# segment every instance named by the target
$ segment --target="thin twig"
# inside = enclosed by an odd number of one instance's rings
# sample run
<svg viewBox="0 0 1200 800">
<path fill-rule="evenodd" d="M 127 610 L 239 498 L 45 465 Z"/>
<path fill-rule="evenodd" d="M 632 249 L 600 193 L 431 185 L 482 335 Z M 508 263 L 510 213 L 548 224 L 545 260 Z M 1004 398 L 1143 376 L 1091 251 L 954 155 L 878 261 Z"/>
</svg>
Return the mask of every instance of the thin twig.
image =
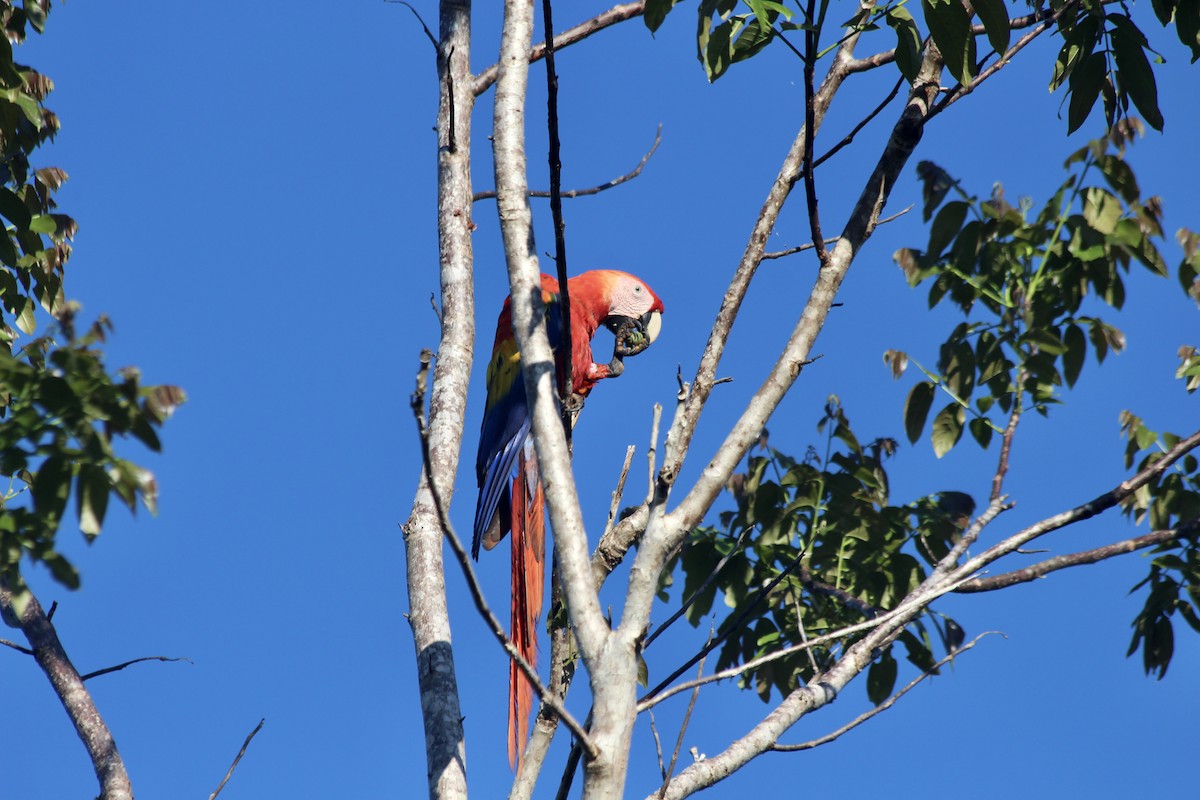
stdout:
<svg viewBox="0 0 1200 800">
<path fill-rule="evenodd" d="M 642 158 L 637 166 L 628 172 L 605 183 L 588 188 L 569 190 L 560 192 L 561 198 L 570 199 L 597 194 L 625 183 L 638 177 L 661 143 L 662 124 L 660 123 L 657 129 L 653 145 Z M 473 193 L 473 201 L 497 198 L 495 189 Z M 532 198 L 551 198 L 551 191 L 537 190 L 530 190 L 527 195 Z"/>
<path fill-rule="evenodd" d="M 679 731 L 670 762 L 664 775 L 664 781 L 661 787 L 659 795 L 660 799 L 664 797 L 670 782 L 684 739 L 685 734 L 698 698 L 700 688 L 698 685 L 693 691 Z M 697 675 L 698 680 L 703 675 L 706 658 L 702 658 L 699 664 Z M 715 630 L 710 626 L 709 641 L 712 641 Z"/>
<path fill-rule="evenodd" d="M 800 245 L 780 251 L 765 252 L 761 255 L 763 260 L 782 258 L 797 253 L 812 249 L 814 244 L 810 242 Z M 881 219 L 877 223 L 877 227 L 890 222 L 909 212 L 915 206 L 911 204 L 897 213 Z M 841 237 L 831 237 L 824 240 L 826 245 L 835 245 Z M 723 382 L 732 381 L 732 378 L 724 378 L 713 382 L 714 386 Z"/>
<path fill-rule="evenodd" d="M 894 85 L 888 95 L 839 142 L 821 156 L 814 161 L 812 166 L 814 170 L 842 149 L 852 143 L 856 135 L 889 104 L 895 98 L 905 81 L 903 75 Z"/>
<path fill-rule="evenodd" d="M 658 733 L 654 717 L 653 712 L 649 712 L 649 719 L 650 728 L 655 745 L 655 748 L 661 775 L 665 781 L 667 777 L 666 766 L 663 755 L 660 737 Z"/>
<path fill-rule="evenodd" d="M 558 80 L 555 66 L 552 9 L 551 0 L 542 0 L 546 47 L 545 58 L 547 93 L 548 163 L 550 175 L 550 201 L 555 239 L 555 260 L 558 283 L 561 326 L 557 344 L 556 363 L 559 397 L 568 398 L 574 393 L 572 346 L 572 320 L 561 188 L 561 145 L 559 131 L 558 96 Z M 569 402 L 562 402 L 561 418 L 569 452 L 571 448 L 574 412 Z"/>
<path fill-rule="evenodd" d="M 553 39 L 553 49 L 559 50 L 576 43 L 608 27 L 641 15 L 644 11 L 645 2 L 643 1 L 619 5 L 588 20 L 564 31 Z M 473 85 L 474 95 L 479 96 L 496 82 L 499 72 L 498 65 L 492 65 L 485 69 L 477 76 Z M 546 55 L 546 46 L 544 41 L 532 46 L 528 59 L 532 64 Z"/>
<path fill-rule="evenodd" d="M 741 551 L 741 547 L 752 528 L 748 527 L 742 531 L 730 552 L 723 556 L 717 563 L 703 582 L 666 621 L 661 624 L 645 638 L 642 644 L 642 648 L 647 648 L 655 639 L 683 615 L 717 577 L 733 555 Z"/>
<path fill-rule="evenodd" d="M 804 62 L 805 120 L 806 132 L 802 172 L 805 184 L 808 216 L 812 243 L 817 252 L 821 267 L 828 266 L 830 257 L 822 236 L 814 176 L 813 152 L 815 135 L 815 83 L 814 78 L 817 42 L 820 26 L 815 21 L 815 0 L 808 0 L 806 20 Z"/>
<path fill-rule="evenodd" d="M 1003 482 L 1009 467 L 1010 453 L 1015 431 L 1021 415 L 1023 406 L 1022 400 L 1024 392 L 1018 391 L 1016 395 L 1008 424 L 1003 434 L 997 468 L 993 478 L 990 498 L 993 502 L 1003 494 Z M 1025 372 L 1021 370 L 1018 374 L 1017 387 L 1024 386 Z"/>
<path fill-rule="evenodd" d="M 81 676 L 81 681 L 86 681 L 92 678 L 122 670 L 134 664 L 149 661 L 172 662 L 182 662 L 193 663 L 190 658 L 178 657 L 152 656 L 138 658 L 113 666 L 94 671 Z"/>
<path fill-rule="evenodd" d="M 433 478 L 428 438 L 424 417 L 424 396 L 429 366 L 432 355 L 428 349 L 422 351 L 416 382 L 416 390 L 411 397 L 411 404 L 418 429 L 425 475 L 444 536 L 459 564 L 479 614 L 509 657 L 529 681 L 543 704 L 552 708 L 588 751 L 590 757 L 595 757 L 599 752 L 585 730 L 542 683 L 537 673 L 522 656 L 487 603 L 469 557 L 449 518 Z"/>
<path fill-rule="evenodd" d="M 782 571 L 758 591 L 739 616 L 728 622 L 725 632 L 708 642 L 700 651 L 650 691 L 639 701 L 639 705 L 663 691 L 676 679 L 692 666 L 703 659 L 710 652 L 738 629 L 744 619 L 749 616 L 774 588 L 786 577 L 799 566 L 806 551 L 802 549 Z"/>
<path fill-rule="evenodd" d="M 784 658 L 807 649 L 842 639 L 853 634 L 881 627 L 912 610 L 910 606 L 902 604 L 894 609 L 878 617 L 840 629 L 836 631 L 811 638 L 808 642 L 792 645 L 699 679 L 685 682 L 669 688 L 656 695 L 647 694 L 638 700 L 637 712 L 641 713 L 679 693 L 690 690 L 696 686 L 737 677 L 764 664 Z M 953 591 L 974 576 L 970 576 L 938 589 L 923 605 L 927 605 L 939 597 Z"/>
<path fill-rule="evenodd" d="M 6 639 L 0 639 L 0 644 L 11 648 L 28 655 L 34 655 L 34 651 Z"/>
<path fill-rule="evenodd" d="M 611 497 L 610 506 L 604 531 L 601 538 L 610 532 L 620 507 L 627 478 L 636 449 L 636 445 L 628 445 L 620 476 Z"/>
<path fill-rule="evenodd" d="M 931 110 L 928 119 L 932 119 L 951 105 L 972 92 L 980 85 L 1008 64 L 1015 55 L 1040 35 L 1053 26 L 1061 15 L 1078 4 L 1079 0 L 1069 0 L 1058 9 L 1046 17 L 1033 21 L 1038 26 L 1024 35 L 1003 54 L 997 62 L 977 74 L 968 84 L 959 86 L 952 91 Z"/>
<path fill-rule="evenodd" d="M 245 754 L 252 740 L 262 728 L 265 722 L 265 718 L 263 718 L 245 739 L 243 744 L 236 756 L 227 772 L 216 789 L 210 796 L 209 800 L 214 800 L 223 789 L 232 776 L 240 761 Z"/>
<path fill-rule="evenodd" d="M 428 39 L 432 44 L 437 53 L 440 49 L 439 43 L 419 13 L 410 3 L 405 0 L 384 0 L 385 2 L 396 3 L 400 4 L 408 8 L 416 18 Z"/>
<path fill-rule="evenodd" d="M 989 631 L 979 635 L 969 643 L 954 650 L 886 700 L 838 729 L 820 738 L 797 744 L 773 744 L 769 749 L 775 752 L 792 752 L 806 750 L 834 741 L 849 731 L 890 708 L 904 695 L 928 677 L 938 674 L 938 670 L 959 655 L 971 649 L 985 636 L 996 634 L 1004 635 L 997 631 Z"/>
<path fill-rule="evenodd" d="M 1145 535 L 1084 551 L 1054 557 L 1022 569 L 984 578 L 976 578 L 960 586 L 957 591 L 961 593 L 970 593 L 990 591 L 1036 580 L 1052 572 L 1067 568 L 1100 562 L 1109 558 L 1194 535 L 1200 530 L 1200 520 L 1192 519 L 1170 529 L 1155 531 Z"/>
</svg>

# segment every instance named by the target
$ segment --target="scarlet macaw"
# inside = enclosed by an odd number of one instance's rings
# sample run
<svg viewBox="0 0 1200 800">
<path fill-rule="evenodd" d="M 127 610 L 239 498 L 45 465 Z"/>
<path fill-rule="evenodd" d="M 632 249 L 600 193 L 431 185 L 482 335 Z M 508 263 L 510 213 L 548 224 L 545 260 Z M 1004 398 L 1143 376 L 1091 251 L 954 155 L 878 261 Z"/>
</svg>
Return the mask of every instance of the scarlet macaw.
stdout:
<svg viewBox="0 0 1200 800">
<path fill-rule="evenodd" d="M 478 496 L 471 554 L 477 559 L 480 547 L 490 550 L 512 531 L 512 641 L 529 664 L 536 664 L 536 625 L 541 612 L 544 583 L 544 497 L 530 431 L 531 420 L 517 346 L 512 329 L 511 298 L 506 298 L 498 320 L 492 356 L 486 371 L 487 397 L 477 457 Z M 635 355 L 655 340 L 661 327 L 662 301 L 641 279 L 617 270 L 593 270 L 568 279 L 570 300 L 572 391 L 583 399 L 601 379 L 619 376 L 623 370 L 622 355 Z M 532 688 L 511 662 L 509 709 L 509 761 L 513 766 L 526 738 L 533 697 Z M 556 349 L 560 339 L 561 312 L 558 280 L 544 273 L 541 278 L 550 344 Z M 606 365 L 594 363 L 590 339 L 602 325 L 613 331 L 617 338 L 613 361 Z M 556 370 L 562 368 L 556 351 Z"/>
</svg>

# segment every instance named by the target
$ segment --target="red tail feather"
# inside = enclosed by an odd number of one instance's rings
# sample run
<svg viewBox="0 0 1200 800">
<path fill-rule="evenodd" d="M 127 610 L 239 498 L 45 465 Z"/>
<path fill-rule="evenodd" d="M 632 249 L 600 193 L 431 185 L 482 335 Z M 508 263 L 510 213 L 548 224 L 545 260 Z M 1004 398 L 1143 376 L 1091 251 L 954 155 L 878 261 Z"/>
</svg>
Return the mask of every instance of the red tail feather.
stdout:
<svg viewBox="0 0 1200 800">
<path fill-rule="evenodd" d="M 543 603 L 545 542 L 544 517 L 544 496 L 535 458 L 523 452 L 518 457 L 518 472 L 512 488 L 512 513 L 511 638 L 520 653 L 531 666 L 537 666 L 537 625 Z M 510 767 L 516 768 L 528 735 L 529 718 L 532 711 L 534 694 L 532 685 L 520 672 L 515 663 L 511 661 L 508 735 Z"/>
</svg>

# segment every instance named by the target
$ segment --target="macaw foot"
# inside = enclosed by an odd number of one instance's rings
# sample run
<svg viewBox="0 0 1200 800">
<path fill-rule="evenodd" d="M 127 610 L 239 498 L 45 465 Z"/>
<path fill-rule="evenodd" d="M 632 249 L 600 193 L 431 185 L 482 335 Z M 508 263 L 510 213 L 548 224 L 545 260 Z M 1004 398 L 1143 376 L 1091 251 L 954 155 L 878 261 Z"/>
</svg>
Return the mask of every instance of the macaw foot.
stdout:
<svg viewBox="0 0 1200 800">
<path fill-rule="evenodd" d="M 614 357 L 621 357 L 638 355 L 650 345 L 651 341 L 640 320 L 629 318 L 622 318 L 619 324 L 614 331 L 615 338 Z"/>
</svg>

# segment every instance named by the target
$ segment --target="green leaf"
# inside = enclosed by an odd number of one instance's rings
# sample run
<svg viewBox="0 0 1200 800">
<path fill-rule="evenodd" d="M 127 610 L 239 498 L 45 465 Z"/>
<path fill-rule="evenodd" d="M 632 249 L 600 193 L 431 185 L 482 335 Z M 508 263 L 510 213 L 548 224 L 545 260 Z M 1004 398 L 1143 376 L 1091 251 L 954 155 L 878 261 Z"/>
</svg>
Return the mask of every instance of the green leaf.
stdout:
<svg viewBox="0 0 1200 800">
<path fill-rule="evenodd" d="M 965 201 L 952 201 L 944 205 L 938 212 L 932 224 L 927 252 L 932 257 L 939 257 L 945 249 L 960 231 L 970 206 Z"/>
<path fill-rule="evenodd" d="M 1052 93 L 1069 77 L 1081 61 L 1092 53 L 1097 40 L 1098 20 L 1090 14 L 1077 21 L 1074 27 L 1064 35 L 1064 42 L 1058 54 L 1049 88 Z"/>
<path fill-rule="evenodd" d="M 733 20 L 727 20 L 713 29 L 707 42 L 704 63 L 706 74 L 710 82 L 714 82 L 724 74 L 732 63 L 731 42 L 734 24 Z"/>
<path fill-rule="evenodd" d="M 964 423 L 964 410 L 958 403 L 950 403 L 941 410 L 934 419 L 932 427 L 932 442 L 935 454 L 939 459 L 949 452 L 960 439 L 963 431 Z"/>
<path fill-rule="evenodd" d="M 643 14 L 645 26 L 653 33 L 656 32 L 663 22 L 666 16 L 670 11 L 680 0 L 646 0 Z"/>
<path fill-rule="evenodd" d="M 974 0 L 973 6 L 983 25 L 989 41 L 993 49 L 999 54 L 1004 54 L 1008 48 L 1010 37 L 1010 23 L 1008 14 L 1003 0 Z"/>
<path fill-rule="evenodd" d="M 1099 53 L 1092 53 L 1086 57 L 1070 76 L 1070 101 L 1068 109 L 1068 133 L 1075 132 L 1086 120 L 1098 99 L 1107 71 L 1105 56 Z"/>
<path fill-rule="evenodd" d="M 1050 328 L 1031 330 L 1021 338 L 1021 342 L 1037 347 L 1039 351 L 1055 355 L 1065 354 L 1067 348 L 1058 334 L 1056 329 Z"/>
<path fill-rule="evenodd" d="M 57 229 L 57 225 L 52 215 L 46 214 L 40 214 L 33 217 L 28 227 L 31 232 L 42 234 L 51 234 L 55 233 Z"/>
<path fill-rule="evenodd" d="M 931 382 L 922 382 L 913 386 L 908 395 L 903 411 L 906 433 L 910 442 L 915 444 L 921 437 L 925 423 L 932 404 L 935 388 Z"/>
<path fill-rule="evenodd" d="M 28 229 L 32 216 L 25 204 L 17 194 L 5 187 L 0 187 L 0 213 L 11 222 L 17 229 Z"/>
<path fill-rule="evenodd" d="M 934 41 L 942 55 L 947 69 L 954 78 L 963 84 L 969 83 L 975 72 L 975 45 L 970 16 L 960 0 L 921 0 L 927 25 Z"/>
<path fill-rule="evenodd" d="M 1148 59 L 1144 51 L 1145 38 L 1132 22 L 1122 15 L 1113 14 L 1109 17 L 1114 23 L 1110 38 L 1118 70 L 1121 90 L 1131 99 L 1148 124 L 1156 130 L 1162 131 L 1164 122 L 1158 104 L 1156 81 Z"/>
<path fill-rule="evenodd" d="M 756 17 L 739 34 L 732 44 L 732 62 L 736 63 L 748 59 L 762 50 L 774 37 L 773 29 L 769 22 L 765 23 Z"/>
<path fill-rule="evenodd" d="M 877 705 L 884 703 L 892 693 L 898 674 L 898 664 L 889 649 L 880 656 L 879 660 L 871 664 L 868 670 L 867 683 L 867 693 L 869 701 Z"/>
<path fill-rule="evenodd" d="M 1082 329 L 1077 325 L 1072 323 L 1066 329 L 1063 339 L 1063 344 L 1066 348 L 1063 354 L 1063 361 L 1064 379 L 1068 387 L 1073 387 L 1081 372 L 1086 355 L 1087 347 L 1087 341 Z"/>
<path fill-rule="evenodd" d="M 99 534 L 105 517 L 111 484 L 106 470 L 102 467 L 91 464 L 82 464 L 76 482 L 76 503 L 78 507 L 80 529 L 86 536 L 93 537 Z"/>
<path fill-rule="evenodd" d="M 895 52 L 896 63 L 903 76 L 910 82 L 915 81 L 919 73 L 921 63 L 922 37 L 912 16 L 902 5 L 888 9 L 887 16 L 887 23 L 897 34 L 897 44 Z"/>
<path fill-rule="evenodd" d="M 982 449 L 987 449 L 993 436 L 993 429 L 986 419 L 976 417 L 970 420 L 968 424 L 968 428 L 973 437 Z"/>
<path fill-rule="evenodd" d="M 35 475 L 32 488 L 35 509 L 38 515 L 44 517 L 51 527 L 56 527 L 65 507 L 69 493 L 73 467 L 68 459 L 58 456 L 52 456 L 47 458 Z"/>
<path fill-rule="evenodd" d="M 1085 190 L 1083 208 L 1084 218 L 1088 225 L 1098 232 L 1106 236 L 1112 234 L 1116 229 L 1122 213 L 1121 203 L 1115 196 L 1103 189 L 1096 187 L 1091 187 Z"/>
<path fill-rule="evenodd" d="M 1175 8 L 1175 22 L 1177 34 L 1182 43 L 1192 51 L 1191 62 L 1195 63 L 1200 57 L 1200 0 L 1180 0 Z"/>
</svg>

